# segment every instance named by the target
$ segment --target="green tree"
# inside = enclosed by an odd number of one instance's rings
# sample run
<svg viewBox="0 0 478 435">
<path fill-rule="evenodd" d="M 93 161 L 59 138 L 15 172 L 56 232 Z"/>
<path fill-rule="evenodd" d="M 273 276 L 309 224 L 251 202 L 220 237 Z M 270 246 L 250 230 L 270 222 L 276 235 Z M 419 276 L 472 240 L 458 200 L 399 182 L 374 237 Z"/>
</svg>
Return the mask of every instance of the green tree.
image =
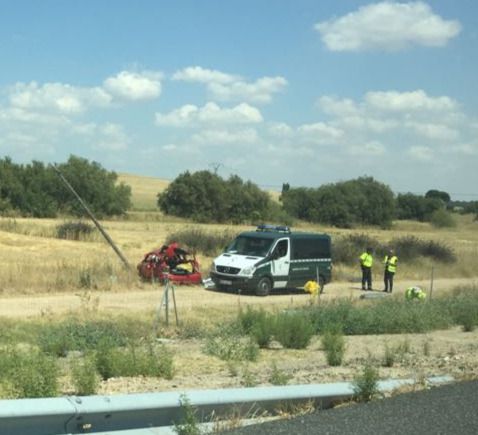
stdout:
<svg viewBox="0 0 478 435">
<path fill-rule="evenodd" d="M 357 179 L 335 183 L 326 184 L 316 189 L 306 188 L 292 188 L 282 192 L 281 198 L 284 208 L 291 216 L 308 221 L 325 223 L 339 227 L 350 227 L 355 224 L 376 225 L 386 227 L 390 225 L 395 213 L 395 201 L 393 193 L 389 187 L 375 180 L 371 177 L 361 177 Z"/>
<path fill-rule="evenodd" d="M 26 165 L 19 165 L 14 163 L 8 157 L 0 161 L 0 213 L 15 213 L 27 216 L 40 217 L 55 217 L 59 211 L 79 215 L 83 215 L 84 211 L 74 196 L 63 184 L 52 167 L 36 161 Z M 117 175 L 113 172 L 108 172 L 98 164 L 79 157 L 71 156 L 68 162 L 59 166 L 61 172 L 98 217 L 124 214 L 130 206 L 131 188 L 123 184 L 117 184 Z"/>
<path fill-rule="evenodd" d="M 433 213 L 437 210 L 445 208 L 442 200 L 437 198 L 427 198 L 423 196 L 410 193 L 400 194 L 397 197 L 397 219 L 404 219 L 417 220 L 422 222 L 429 221 Z"/>
<path fill-rule="evenodd" d="M 451 200 L 450 195 L 446 192 L 434 189 L 430 189 L 432 190 L 427 191 L 425 195 L 425 198 L 435 198 L 443 201 L 443 202 L 446 206 Z"/>
<path fill-rule="evenodd" d="M 226 181 L 216 174 L 209 171 L 200 171 L 193 173 L 186 171 L 175 179 L 164 192 L 158 194 L 158 206 L 166 214 L 189 218 L 202 222 L 222 222 L 231 221 L 237 223 L 255 219 L 259 220 L 267 215 L 270 205 L 270 199 L 267 193 L 263 192 L 254 184 L 249 181 L 245 182 L 237 176 L 232 176 Z"/>
<path fill-rule="evenodd" d="M 57 166 L 64 176 L 88 206 L 93 213 L 98 217 L 120 215 L 124 214 L 131 205 L 131 188 L 123 183 L 117 184 L 117 174 L 106 170 L 98 162 L 90 162 L 86 159 L 75 156 L 70 156 L 69 160 L 65 163 Z M 80 216 L 85 214 L 84 210 L 70 191 L 58 180 L 60 187 L 56 192 L 57 198 L 65 212 Z"/>
</svg>

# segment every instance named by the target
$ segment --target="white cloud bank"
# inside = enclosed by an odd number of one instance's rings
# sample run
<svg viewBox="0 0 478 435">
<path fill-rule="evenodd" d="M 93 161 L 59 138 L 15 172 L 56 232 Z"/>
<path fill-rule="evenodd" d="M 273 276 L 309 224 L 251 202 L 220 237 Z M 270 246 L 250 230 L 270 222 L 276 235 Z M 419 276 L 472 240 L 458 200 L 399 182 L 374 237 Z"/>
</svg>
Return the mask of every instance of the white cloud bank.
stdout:
<svg viewBox="0 0 478 435">
<path fill-rule="evenodd" d="M 16 83 L 9 91 L 9 99 L 12 107 L 26 111 L 49 111 L 68 115 L 82 113 L 92 106 L 99 107 L 104 107 L 109 105 L 112 101 L 112 97 L 100 87 L 87 88 L 71 86 L 71 85 L 59 83 L 48 83 L 41 85 L 34 81 L 29 83 Z"/>
<path fill-rule="evenodd" d="M 263 122 L 263 117 L 258 109 L 245 103 L 243 103 L 231 108 L 222 108 L 215 103 L 210 102 L 202 107 L 199 107 L 191 104 L 185 105 L 166 114 L 156 113 L 155 117 L 157 125 L 175 127 L 180 127 L 193 126 L 201 124 L 214 124 L 218 125 L 225 124 L 255 124 Z"/>
<path fill-rule="evenodd" d="M 198 66 L 183 68 L 172 75 L 172 79 L 189 82 L 195 82 L 205 84 L 212 98 L 221 101 L 238 101 L 262 104 L 271 102 L 274 95 L 282 91 L 288 84 L 286 79 L 280 76 L 272 77 L 262 77 L 253 82 L 247 82 L 241 76 L 228 74 L 215 70 L 206 69 Z"/>
<path fill-rule="evenodd" d="M 315 29 L 319 32 L 326 47 L 332 51 L 393 51 L 405 49 L 413 45 L 436 47 L 444 46 L 452 38 L 458 35 L 461 29 L 460 23 L 455 20 L 446 20 L 435 14 L 429 5 L 423 2 L 400 3 L 387 1 L 363 6 L 357 10 L 341 17 L 315 24 Z"/>
<path fill-rule="evenodd" d="M 140 100 L 146 100 L 158 98 L 161 93 L 161 74 L 154 72 L 145 72 L 139 73 L 126 71 L 122 71 L 115 76 L 107 78 L 104 82 L 104 87 L 108 92 L 117 97 L 122 99 L 135 101 Z"/>
</svg>

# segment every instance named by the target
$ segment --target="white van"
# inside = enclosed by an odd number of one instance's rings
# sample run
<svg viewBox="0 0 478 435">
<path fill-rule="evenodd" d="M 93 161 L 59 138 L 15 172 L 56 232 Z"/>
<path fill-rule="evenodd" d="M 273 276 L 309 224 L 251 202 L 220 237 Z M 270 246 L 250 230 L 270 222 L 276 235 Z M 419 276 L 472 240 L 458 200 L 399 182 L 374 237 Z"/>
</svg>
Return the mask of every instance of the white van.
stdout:
<svg viewBox="0 0 478 435">
<path fill-rule="evenodd" d="M 214 259 L 211 269 L 210 276 L 214 283 L 216 288 L 248 291 L 253 291 L 259 296 L 267 296 L 272 289 L 287 288 L 302 288 L 308 280 L 318 281 L 322 291 L 324 285 L 331 280 L 331 240 L 329 235 L 323 234 L 300 232 L 291 232 L 289 228 L 282 226 L 260 225 L 256 230 L 239 234 L 220 256 Z"/>
</svg>

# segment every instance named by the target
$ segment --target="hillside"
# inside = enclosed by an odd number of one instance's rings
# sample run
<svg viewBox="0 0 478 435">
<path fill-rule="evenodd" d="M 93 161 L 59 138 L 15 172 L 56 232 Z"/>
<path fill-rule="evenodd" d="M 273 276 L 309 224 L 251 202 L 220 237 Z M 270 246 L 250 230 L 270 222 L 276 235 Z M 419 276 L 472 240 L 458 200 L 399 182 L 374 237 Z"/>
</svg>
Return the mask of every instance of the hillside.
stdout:
<svg viewBox="0 0 478 435">
<path fill-rule="evenodd" d="M 158 178 L 122 173 L 118 173 L 118 181 L 123 182 L 131 187 L 132 191 L 132 198 L 133 210 L 138 211 L 157 211 L 157 194 L 166 189 L 170 182 L 169 180 Z M 280 192 L 274 191 L 267 191 L 275 202 L 279 200 Z"/>
<path fill-rule="evenodd" d="M 132 201 L 134 210 L 144 211 L 157 210 L 157 194 L 163 191 L 169 184 L 169 180 L 152 177 L 141 176 L 132 174 L 118 173 L 118 181 L 126 184 L 130 186 L 132 190 Z"/>
</svg>

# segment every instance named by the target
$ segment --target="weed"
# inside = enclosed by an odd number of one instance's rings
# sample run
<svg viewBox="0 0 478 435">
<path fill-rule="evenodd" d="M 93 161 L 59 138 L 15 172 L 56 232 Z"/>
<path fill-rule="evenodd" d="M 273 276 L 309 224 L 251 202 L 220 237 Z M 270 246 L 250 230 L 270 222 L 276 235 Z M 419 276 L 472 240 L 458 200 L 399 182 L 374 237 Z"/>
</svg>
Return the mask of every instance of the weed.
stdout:
<svg viewBox="0 0 478 435">
<path fill-rule="evenodd" d="M 248 305 L 246 311 L 241 310 L 238 317 L 241 327 L 245 334 L 249 334 L 261 348 L 268 347 L 274 334 L 275 326 L 274 317 L 270 315 L 262 309 L 258 310 L 253 310 Z"/>
<path fill-rule="evenodd" d="M 382 365 L 385 367 L 391 367 L 395 364 L 396 360 L 396 355 L 395 350 L 386 344 L 385 347 L 384 355 Z"/>
<path fill-rule="evenodd" d="M 47 325 L 39 332 L 38 343 L 40 349 L 49 354 L 60 356 L 66 356 L 69 351 L 76 350 L 82 351 L 93 350 L 99 347 L 104 348 L 107 343 L 110 347 L 115 346 L 124 346 L 126 343 L 126 337 L 114 323 L 106 321 L 93 321 L 81 322 L 76 319 L 69 319 L 60 323 Z"/>
<path fill-rule="evenodd" d="M 269 378 L 269 382 L 274 385 L 286 385 L 292 377 L 291 375 L 286 373 L 278 368 L 276 363 L 275 360 L 272 364 L 271 373 Z"/>
<path fill-rule="evenodd" d="M 175 423 L 173 430 L 179 435 L 201 435 L 202 432 L 199 426 L 199 422 L 197 416 L 197 409 L 192 406 L 190 401 L 187 396 L 183 394 L 180 398 L 181 409 L 182 413 L 182 418 L 180 423 Z"/>
<path fill-rule="evenodd" d="M 58 367 L 55 359 L 41 352 L 32 350 L 19 350 L 11 348 L 2 351 L 0 355 L 1 367 L 0 381 L 6 385 L 9 397 L 14 398 L 26 398 L 53 397 L 57 395 L 58 391 Z"/>
<path fill-rule="evenodd" d="M 335 327 L 328 330 L 326 330 L 322 336 L 321 340 L 323 348 L 326 354 L 327 363 L 331 366 L 339 366 L 342 364 L 345 351 L 345 342 L 343 334 L 339 327 Z"/>
<path fill-rule="evenodd" d="M 204 347 L 205 353 L 215 356 L 226 361 L 253 361 L 257 360 L 259 353 L 258 345 L 249 337 L 240 337 L 227 331 L 222 331 L 224 332 L 209 336 L 206 340 Z"/>
<path fill-rule="evenodd" d="M 94 227 L 86 223 L 82 222 L 68 222 L 57 226 L 57 238 L 62 239 L 73 240 L 77 241 L 84 240 L 94 231 Z"/>
<path fill-rule="evenodd" d="M 433 212 L 431 216 L 430 221 L 433 226 L 437 228 L 452 228 L 456 227 L 456 221 L 451 213 L 443 209 L 440 209 Z"/>
<path fill-rule="evenodd" d="M 250 370 L 248 366 L 247 365 L 243 367 L 241 384 L 245 387 L 253 387 L 257 386 L 258 382 L 257 378 L 256 377 Z"/>
<path fill-rule="evenodd" d="M 379 394 L 378 385 L 379 375 L 378 370 L 374 368 L 370 360 L 364 367 L 361 373 L 354 378 L 353 385 L 354 397 L 357 401 L 361 402 L 365 402 L 375 399 Z"/>
<path fill-rule="evenodd" d="M 95 360 L 96 368 L 104 380 L 114 377 L 129 377 L 140 376 L 159 377 L 167 379 L 172 379 L 174 375 L 174 366 L 172 353 L 165 348 L 165 346 L 160 346 L 159 349 L 155 348 L 152 343 L 148 343 L 144 346 L 138 346 L 132 342 L 127 348 L 117 348 L 107 347 L 97 350 L 95 354 Z"/>
<path fill-rule="evenodd" d="M 314 327 L 308 316 L 305 316 L 303 312 L 297 311 L 286 311 L 288 312 L 283 312 L 277 315 L 276 320 L 275 336 L 284 348 L 301 349 L 306 348 L 315 332 Z"/>
<path fill-rule="evenodd" d="M 430 356 L 431 352 L 431 346 L 429 341 L 425 341 L 423 344 L 423 352 L 424 356 Z"/>
<path fill-rule="evenodd" d="M 81 359 L 79 357 L 71 362 L 71 375 L 76 394 L 81 396 L 86 395 L 92 395 L 96 393 L 99 383 L 98 375 L 96 368 L 95 359 L 93 355 L 89 355 Z"/>
</svg>

